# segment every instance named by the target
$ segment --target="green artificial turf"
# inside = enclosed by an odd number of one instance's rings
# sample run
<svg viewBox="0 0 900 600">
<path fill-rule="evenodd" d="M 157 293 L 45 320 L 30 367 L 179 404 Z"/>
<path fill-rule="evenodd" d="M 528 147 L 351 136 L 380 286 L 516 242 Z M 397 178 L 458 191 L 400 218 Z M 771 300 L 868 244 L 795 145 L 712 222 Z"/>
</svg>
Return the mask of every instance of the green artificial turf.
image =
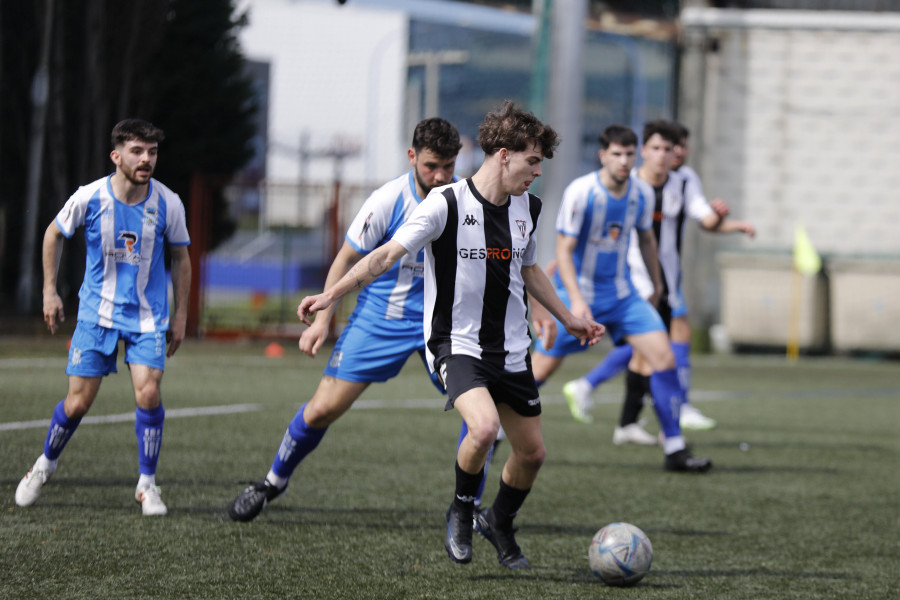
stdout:
<svg viewBox="0 0 900 600">
<path fill-rule="evenodd" d="M 562 598 L 890 599 L 900 597 L 900 367 L 896 362 L 838 358 L 803 358 L 791 365 L 781 356 L 694 356 L 694 404 L 719 423 L 713 431 L 685 432 L 696 454 L 711 456 L 715 468 L 705 476 L 663 472 L 661 449 L 611 445 L 622 392 L 621 377 L 596 391 L 595 425 L 583 425 L 571 419 L 560 392 L 563 383 L 587 370 L 603 353 L 595 350 L 571 357 L 543 390 L 543 431 L 548 452 L 544 467 L 518 518 L 517 538 L 534 569 L 513 573 L 498 565 L 493 547 L 476 535 L 472 564 L 452 564 L 443 549 L 444 513 L 452 496 L 459 415 L 442 411 L 443 401 L 428 381 L 418 358 L 412 358 L 398 378 L 369 388 L 354 408 L 333 425 L 317 450 L 297 470 L 288 491 L 251 523 L 230 522 L 226 507 L 247 482 L 264 477 L 290 418 L 316 387 L 329 349 L 313 360 L 300 354 L 293 342 L 284 342 L 284 358 L 265 358 L 263 342 L 187 342 L 167 367 L 162 390 L 168 416 L 157 479 L 170 512 L 164 518 L 143 518 L 133 496 L 137 467 L 133 422 L 83 423 L 60 459 L 59 468 L 33 508 L 15 507 L 15 486 L 42 449 L 47 427 L 26 422 L 48 419 L 65 392 L 65 337 L 1 338 L 0 353 L 0 598 L 205 598 Z M 634 522 L 649 535 L 655 552 L 651 572 L 634 588 L 607 588 L 587 567 L 587 548 L 595 530 L 612 521 Z M 89 416 L 124 415 L 134 410 L 129 378 L 120 357 L 119 373 L 106 379 Z M 508 442 L 491 465 L 485 501 L 492 500 Z M 658 431 L 649 405 L 644 412 L 650 432 Z M 218 414 L 234 405 L 250 405 L 245 412 Z M 192 417 L 181 409 L 210 410 Z"/>
</svg>

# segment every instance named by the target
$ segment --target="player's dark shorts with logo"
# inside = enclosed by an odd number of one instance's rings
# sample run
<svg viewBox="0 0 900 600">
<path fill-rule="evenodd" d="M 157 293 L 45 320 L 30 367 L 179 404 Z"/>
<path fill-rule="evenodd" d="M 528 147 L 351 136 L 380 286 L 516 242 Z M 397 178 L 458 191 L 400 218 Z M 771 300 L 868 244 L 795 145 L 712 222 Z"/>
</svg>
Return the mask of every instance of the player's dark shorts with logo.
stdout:
<svg viewBox="0 0 900 600">
<path fill-rule="evenodd" d="M 456 354 L 442 360 L 439 365 L 439 375 L 447 391 L 449 397 L 444 410 L 450 410 L 459 396 L 472 389 L 485 386 L 496 404 L 506 403 L 518 414 L 526 418 L 541 415 L 541 406 L 540 397 L 529 362 L 526 371 L 511 373 L 496 367 L 480 359 L 466 355 Z"/>
</svg>

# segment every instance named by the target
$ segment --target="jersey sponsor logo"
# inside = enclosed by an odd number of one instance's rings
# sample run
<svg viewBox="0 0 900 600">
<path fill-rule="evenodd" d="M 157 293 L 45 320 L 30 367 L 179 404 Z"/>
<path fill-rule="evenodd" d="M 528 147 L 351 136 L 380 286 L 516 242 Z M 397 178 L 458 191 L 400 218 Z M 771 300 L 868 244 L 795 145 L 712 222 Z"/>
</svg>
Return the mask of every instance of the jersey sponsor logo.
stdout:
<svg viewBox="0 0 900 600">
<path fill-rule="evenodd" d="M 615 242 L 617 241 L 623 228 L 622 223 L 612 222 L 606 224 L 604 233 L 604 237 L 608 238 Z"/>
<path fill-rule="evenodd" d="M 124 240 L 126 250 L 130 253 L 134 253 L 134 245 L 138 238 L 137 234 L 133 232 L 127 231 L 122 231 L 117 239 Z"/>
<path fill-rule="evenodd" d="M 367 231 L 370 227 L 371 223 L 371 219 L 375 212 L 370 212 L 366 218 L 361 230 L 358 236 L 358 241 L 361 241 L 363 237 Z"/>
<path fill-rule="evenodd" d="M 526 222 L 523 220 L 518 220 L 518 219 L 515 221 L 519 231 L 524 239 L 526 232 Z"/>
<path fill-rule="evenodd" d="M 500 260 L 507 261 L 523 257 L 525 252 L 525 248 L 462 248 L 457 251 L 460 258 L 478 260 Z"/>
<path fill-rule="evenodd" d="M 406 271 L 411 271 L 413 277 L 420 278 L 424 277 L 424 263 L 420 262 L 410 262 L 406 263 L 401 263 L 400 269 Z"/>
<path fill-rule="evenodd" d="M 466 216 L 464 220 L 463 225 L 471 226 L 474 225 L 478 225 L 478 221 L 474 216 L 470 214 L 466 214 Z"/>
<path fill-rule="evenodd" d="M 124 240 L 125 248 L 115 248 L 111 250 L 107 250 L 105 254 L 111 257 L 118 263 L 125 263 L 133 265 L 139 265 L 141 261 L 140 253 L 135 250 L 135 245 L 138 239 L 138 234 L 130 231 L 122 231 L 118 237 L 119 240 Z"/>
</svg>

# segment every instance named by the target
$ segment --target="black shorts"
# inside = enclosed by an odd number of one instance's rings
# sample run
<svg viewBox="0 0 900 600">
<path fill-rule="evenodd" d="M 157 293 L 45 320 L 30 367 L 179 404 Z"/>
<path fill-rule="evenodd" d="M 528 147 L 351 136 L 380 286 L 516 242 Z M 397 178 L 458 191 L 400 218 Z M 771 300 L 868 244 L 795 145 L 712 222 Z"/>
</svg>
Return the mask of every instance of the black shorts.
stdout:
<svg viewBox="0 0 900 600">
<path fill-rule="evenodd" d="M 540 397 L 529 362 L 526 371 L 511 373 L 468 355 L 456 354 L 442 360 L 439 365 L 439 377 L 449 396 L 444 410 L 452 409 L 456 399 L 465 392 L 478 387 L 486 388 L 496 404 L 506 403 L 518 414 L 524 417 L 533 417 L 541 414 L 541 406 Z"/>
</svg>

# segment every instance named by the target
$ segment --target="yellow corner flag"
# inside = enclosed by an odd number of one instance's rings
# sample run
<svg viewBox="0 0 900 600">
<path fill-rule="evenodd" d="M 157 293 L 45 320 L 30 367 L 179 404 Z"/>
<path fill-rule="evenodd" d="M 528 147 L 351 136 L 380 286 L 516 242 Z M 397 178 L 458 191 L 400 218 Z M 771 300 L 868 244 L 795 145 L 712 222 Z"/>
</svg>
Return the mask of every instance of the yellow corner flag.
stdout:
<svg viewBox="0 0 900 600">
<path fill-rule="evenodd" d="M 802 225 L 797 224 L 795 228 L 795 237 L 793 251 L 793 262 L 795 270 L 804 275 L 813 275 L 821 271 L 822 263 L 821 259 Z"/>
</svg>

